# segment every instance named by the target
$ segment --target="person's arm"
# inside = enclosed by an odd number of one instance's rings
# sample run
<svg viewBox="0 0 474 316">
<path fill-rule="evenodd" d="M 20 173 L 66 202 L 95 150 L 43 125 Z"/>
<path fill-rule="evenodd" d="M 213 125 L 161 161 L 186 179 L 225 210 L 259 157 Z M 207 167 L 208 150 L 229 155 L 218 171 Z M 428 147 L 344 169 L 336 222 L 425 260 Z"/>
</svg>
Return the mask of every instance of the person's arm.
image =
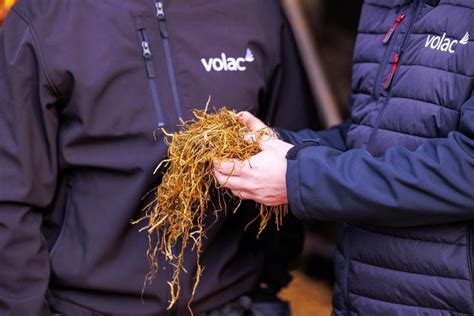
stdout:
<svg viewBox="0 0 474 316">
<path fill-rule="evenodd" d="M 44 211 L 51 203 L 55 194 L 57 179 L 57 139 L 58 119 L 55 104 L 58 99 L 43 63 L 43 56 L 40 51 L 34 29 L 21 13 L 13 8 L 6 20 L 0 35 L 0 263 L 0 315 L 11 315 L 34 316 L 51 314 L 45 297 L 47 292 L 50 275 L 49 256 L 46 242 L 41 232 L 41 225 Z"/>
<path fill-rule="evenodd" d="M 363 149 L 352 149 L 345 152 L 321 145 L 316 141 L 307 141 L 293 147 L 289 144 L 276 139 L 267 140 L 261 144 L 262 152 L 243 162 L 235 161 L 215 162 L 215 175 L 220 183 L 231 190 L 236 195 L 268 205 L 278 205 L 288 201 L 292 212 L 301 219 L 350 222 L 368 224 L 392 226 L 413 226 L 474 220 L 474 96 L 463 105 L 458 131 L 451 132 L 447 138 L 434 139 L 422 145 L 415 151 L 411 151 L 401 146 L 390 148 L 382 157 L 376 158 Z M 264 124 L 245 112 L 241 117 L 242 121 L 253 129 L 261 128 Z"/>
<path fill-rule="evenodd" d="M 278 128 L 275 129 L 282 140 L 291 144 L 295 145 L 299 145 L 306 141 L 311 140 L 317 142 L 321 145 L 330 147 L 338 150 L 343 151 L 347 150 L 346 140 L 347 136 L 347 132 L 352 123 L 352 119 L 349 119 L 344 122 L 336 126 L 324 130 L 320 130 L 306 129 L 296 132 Z"/>
<path fill-rule="evenodd" d="M 381 158 L 375 158 L 363 149 L 356 149 L 345 152 L 322 146 L 307 146 L 295 147 L 287 153 L 288 164 L 286 178 L 288 200 L 294 213 L 300 218 L 352 222 L 378 225 L 397 226 L 412 226 L 474 220 L 474 96 L 463 105 L 458 131 L 451 132 L 447 138 L 435 139 L 422 145 L 415 151 L 410 151 L 403 147 L 390 148 Z"/>
</svg>

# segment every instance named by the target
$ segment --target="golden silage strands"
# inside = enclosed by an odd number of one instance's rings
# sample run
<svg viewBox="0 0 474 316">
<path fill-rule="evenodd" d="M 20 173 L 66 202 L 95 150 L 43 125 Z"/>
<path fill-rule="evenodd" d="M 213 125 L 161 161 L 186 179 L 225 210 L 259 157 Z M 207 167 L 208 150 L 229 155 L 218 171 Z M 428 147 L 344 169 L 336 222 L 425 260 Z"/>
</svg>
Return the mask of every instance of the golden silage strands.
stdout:
<svg viewBox="0 0 474 316">
<path fill-rule="evenodd" d="M 150 272 L 146 275 L 144 287 L 156 278 L 158 271 L 157 256 L 161 254 L 175 268 L 171 280 L 167 282 L 170 289 L 171 298 L 168 306 L 169 310 L 177 301 L 180 294 L 180 286 L 179 279 L 181 271 L 187 272 L 183 265 L 185 252 L 189 242 L 197 257 L 197 269 L 191 299 L 194 295 L 204 268 L 199 263 L 205 232 L 203 222 L 207 210 L 212 209 L 217 219 L 218 212 L 226 209 L 226 201 L 236 199 L 229 190 L 220 186 L 213 175 L 213 160 L 221 161 L 235 159 L 244 161 L 261 151 L 258 143 L 275 135 L 270 128 L 262 129 L 249 139 L 243 139 L 251 131 L 240 122 L 236 113 L 224 108 L 213 114 L 207 114 L 207 105 L 205 111 L 193 110 L 194 119 L 190 121 L 182 121 L 182 130 L 171 134 L 163 130 L 168 146 L 168 158 L 160 163 L 155 172 L 163 165 L 168 167 L 156 192 L 155 200 L 145 208 L 145 216 L 134 223 L 146 220 L 149 224 L 140 230 L 147 230 L 149 246 L 147 256 L 150 266 Z M 277 228 L 282 224 L 283 217 L 288 211 L 287 205 L 272 207 L 259 204 L 260 215 L 259 235 L 274 214 Z M 241 199 L 234 211 L 240 206 Z"/>
</svg>

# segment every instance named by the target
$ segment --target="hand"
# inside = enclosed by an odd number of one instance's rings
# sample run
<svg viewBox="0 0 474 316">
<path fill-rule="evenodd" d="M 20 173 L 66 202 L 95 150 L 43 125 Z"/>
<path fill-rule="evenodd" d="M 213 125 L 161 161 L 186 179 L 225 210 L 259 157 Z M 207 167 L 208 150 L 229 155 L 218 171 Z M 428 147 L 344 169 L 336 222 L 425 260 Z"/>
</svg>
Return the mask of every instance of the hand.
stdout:
<svg viewBox="0 0 474 316">
<path fill-rule="evenodd" d="M 268 133 L 261 134 L 259 140 L 264 141 L 277 138 L 276 134 L 266 125 L 260 120 L 249 112 L 243 111 L 238 113 L 239 120 L 247 126 L 251 132 L 243 137 L 247 140 L 256 140 L 256 133 L 261 130 L 266 130 L 270 132 Z"/>
<path fill-rule="evenodd" d="M 233 160 L 229 161 L 216 161 L 214 164 L 214 173 L 217 180 L 222 186 L 230 189 L 234 195 L 243 199 L 250 199 L 262 204 L 270 206 L 274 206 L 288 203 L 286 187 L 286 174 L 287 164 L 285 156 L 289 149 L 293 147 L 292 145 L 275 138 L 269 138 L 261 143 L 262 152 L 244 161 Z M 254 132 L 267 126 L 248 112 L 243 112 L 239 114 L 242 121 Z"/>
</svg>

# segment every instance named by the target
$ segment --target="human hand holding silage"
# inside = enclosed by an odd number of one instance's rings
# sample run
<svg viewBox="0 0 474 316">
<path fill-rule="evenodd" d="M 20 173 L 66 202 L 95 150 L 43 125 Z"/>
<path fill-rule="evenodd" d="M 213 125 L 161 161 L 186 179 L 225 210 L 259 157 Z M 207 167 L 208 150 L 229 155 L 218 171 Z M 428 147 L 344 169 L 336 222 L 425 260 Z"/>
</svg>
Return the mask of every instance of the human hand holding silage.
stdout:
<svg viewBox="0 0 474 316">
<path fill-rule="evenodd" d="M 259 203 L 270 206 L 282 205 L 288 203 L 286 186 L 286 174 L 287 164 L 285 156 L 288 150 L 294 146 L 275 137 L 269 137 L 260 144 L 262 151 L 259 153 L 244 161 L 234 160 L 214 162 L 214 173 L 216 178 L 221 185 L 231 190 L 234 195 L 243 199 L 253 200 Z M 241 112 L 239 115 L 240 120 L 249 127 L 252 132 L 256 132 L 262 129 L 269 128 L 263 122 L 248 112 Z"/>
</svg>

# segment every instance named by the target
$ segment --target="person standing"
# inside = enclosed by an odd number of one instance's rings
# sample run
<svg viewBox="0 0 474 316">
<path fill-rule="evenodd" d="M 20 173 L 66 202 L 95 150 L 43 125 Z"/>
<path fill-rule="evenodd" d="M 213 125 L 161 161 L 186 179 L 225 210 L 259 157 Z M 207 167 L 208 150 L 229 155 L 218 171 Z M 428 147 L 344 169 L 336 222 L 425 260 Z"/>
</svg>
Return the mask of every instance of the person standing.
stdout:
<svg viewBox="0 0 474 316">
<path fill-rule="evenodd" d="M 215 173 L 219 181 L 239 196 L 269 205 L 276 205 L 288 202 L 291 210 L 298 218 L 341 222 L 335 263 L 336 279 L 333 302 L 335 315 L 382 315 L 386 316 L 429 315 L 474 315 L 474 174 L 474 45 L 471 38 L 474 33 L 474 2 L 467 0 L 389 0 L 366 0 L 362 10 L 353 63 L 353 94 L 351 100 L 351 118 L 342 125 L 324 131 L 304 130 L 296 133 L 277 128 L 282 141 L 274 138 L 263 143 L 261 153 L 244 162 L 216 162 Z M 255 130 L 266 127 L 263 123 L 248 113 L 241 113 L 242 120 Z"/>
<path fill-rule="evenodd" d="M 169 132 L 177 131 L 181 119 L 191 119 L 191 108 L 203 108 L 210 94 L 215 107 L 225 106 L 238 110 L 248 109 L 267 122 L 297 129 L 314 125 L 314 108 L 290 30 L 277 1 L 139 0 L 135 1 L 53 0 L 20 0 L 10 11 L 0 36 L 0 315 L 48 315 L 55 313 L 66 315 L 187 315 L 196 268 L 196 257 L 190 250 L 185 259 L 186 274 L 181 274 L 181 299 L 170 311 L 166 310 L 169 299 L 168 283 L 174 270 L 160 255 L 158 259 L 161 268 L 155 281 L 141 293 L 145 276 L 149 269 L 146 259 L 147 237 L 131 221 L 138 218 L 147 202 L 143 197 L 160 183 L 160 177 L 152 172 L 166 154 L 167 146 L 157 129 L 164 128 Z M 245 211 L 216 221 L 209 209 L 207 237 L 200 260 L 205 270 L 191 305 L 195 314 L 206 315 L 215 310 L 241 310 L 242 314 L 258 308 L 258 295 L 261 283 L 272 290 L 269 310 L 262 309 L 265 315 L 275 315 L 275 309 L 287 314 L 287 306 L 272 295 L 288 282 L 288 258 L 268 259 L 264 242 L 255 242 L 255 232 L 244 232 L 244 228 L 255 215 Z M 269 275 L 263 264 L 273 260 L 277 274 Z M 239 304 L 241 296 L 251 298 L 251 303 Z M 299 246 L 288 250 L 293 257 Z"/>
</svg>

